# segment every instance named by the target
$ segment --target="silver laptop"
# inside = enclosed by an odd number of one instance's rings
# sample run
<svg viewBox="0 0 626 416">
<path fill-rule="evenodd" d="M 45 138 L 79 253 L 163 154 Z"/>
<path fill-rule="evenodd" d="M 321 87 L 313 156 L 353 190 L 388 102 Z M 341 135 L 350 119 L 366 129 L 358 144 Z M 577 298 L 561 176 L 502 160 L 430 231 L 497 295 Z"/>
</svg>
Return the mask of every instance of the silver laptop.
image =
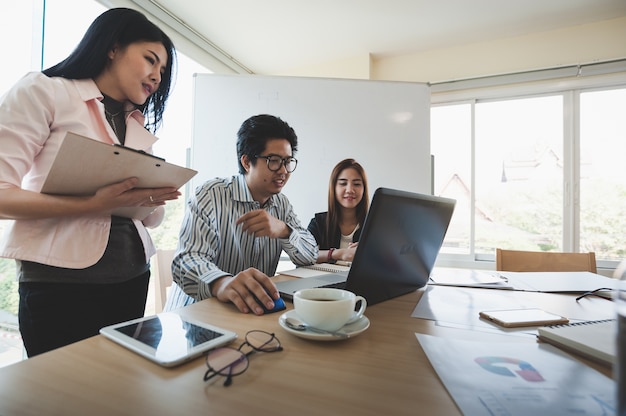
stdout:
<svg viewBox="0 0 626 416">
<path fill-rule="evenodd" d="M 451 219 L 456 201 L 451 199 L 384 188 L 378 188 L 374 194 L 369 212 L 364 223 L 358 247 L 349 272 L 325 274 L 313 277 L 284 281 L 275 283 L 283 299 L 292 300 L 294 293 L 301 289 L 312 287 L 340 287 L 365 297 L 369 306 L 413 291 L 426 285 L 440 249 Z"/>
</svg>

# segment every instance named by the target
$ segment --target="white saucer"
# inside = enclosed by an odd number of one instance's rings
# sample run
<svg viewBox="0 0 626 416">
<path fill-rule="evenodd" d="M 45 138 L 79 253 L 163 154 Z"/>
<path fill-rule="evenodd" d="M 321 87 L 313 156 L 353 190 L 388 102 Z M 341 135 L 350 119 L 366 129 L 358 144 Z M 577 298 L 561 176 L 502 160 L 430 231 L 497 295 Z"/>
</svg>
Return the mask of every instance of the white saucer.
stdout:
<svg viewBox="0 0 626 416">
<path fill-rule="evenodd" d="M 292 309 L 282 314 L 279 318 L 279 325 L 288 332 L 296 336 L 307 339 L 321 341 L 335 341 L 345 339 L 331 334 L 322 334 L 311 331 L 307 329 L 300 331 L 290 328 L 286 325 L 285 320 L 286 318 L 291 316 L 295 318 L 297 317 L 296 311 Z M 366 330 L 370 325 L 369 319 L 365 316 L 355 322 L 346 325 L 339 330 L 346 333 L 350 339 L 351 338 Z"/>
</svg>

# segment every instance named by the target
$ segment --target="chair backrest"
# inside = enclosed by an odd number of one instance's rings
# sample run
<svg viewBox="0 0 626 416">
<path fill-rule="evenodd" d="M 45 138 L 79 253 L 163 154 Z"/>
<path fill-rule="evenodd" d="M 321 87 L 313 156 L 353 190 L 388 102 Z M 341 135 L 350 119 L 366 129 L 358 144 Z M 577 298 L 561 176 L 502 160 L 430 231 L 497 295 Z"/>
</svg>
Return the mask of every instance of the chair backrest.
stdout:
<svg viewBox="0 0 626 416">
<path fill-rule="evenodd" d="M 154 257 L 155 265 L 153 272 L 155 280 L 155 313 L 159 313 L 163 311 L 167 297 L 167 289 L 171 286 L 173 281 L 172 278 L 171 266 L 175 252 L 175 250 L 166 250 L 158 249 Z"/>
<path fill-rule="evenodd" d="M 594 252 L 584 253 L 543 252 L 510 250 L 496 249 L 496 271 L 526 272 L 563 271 L 587 271 L 597 273 L 595 254 Z"/>
</svg>

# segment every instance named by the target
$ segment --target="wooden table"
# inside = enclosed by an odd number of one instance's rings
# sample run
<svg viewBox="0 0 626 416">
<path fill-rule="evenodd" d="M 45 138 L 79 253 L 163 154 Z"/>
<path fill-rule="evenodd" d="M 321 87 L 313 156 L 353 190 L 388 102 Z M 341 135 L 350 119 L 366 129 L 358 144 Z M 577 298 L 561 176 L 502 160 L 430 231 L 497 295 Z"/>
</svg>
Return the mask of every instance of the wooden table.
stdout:
<svg viewBox="0 0 626 416">
<path fill-rule="evenodd" d="M 493 333 L 438 326 L 435 322 L 410 317 L 423 291 L 417 291 L 370 307 L 365 313 L 371 322 L 370 329 L 353 338 L 334 342 L 322 342 L 303 339 L 289 333 L 278 325 L 279 313 L 259 317 L 241 314 L 231 305 L 211 299 L 181 309 L 179 313 L 237 332 L 240 338 L 232 344 L 238 346 L 247 331 L 257 329 L 275 332 L 284 346 L 284 351 L 275 353 L 259 353 L 251 356 L 249 370 L 235 378 L 231 387 L 223 387 L 223 377 L 217 377 L 208 382 L 202 380 L 206 367 L 204 357 L 172 369 L 163 368 L 100 336 L 95 337 L 0 369 L 0 415 L 8 415 L 323 415 L 401 415 L 405 414 L 448 415 L 461 414 L 438 377 L 415 337 L 415 332 L 489 342 L 537 342 L 531 337 L 514 337 Z M 572 296 L 517 292 L 523 296 L 579 313 L 583 310 L 592 319 L 611 317 L 614 313 L 612 302 L 602 299 L 586 299 L 578 305 Z M 609 376 L 611 370 L 585 362 Z"/>
</svg>

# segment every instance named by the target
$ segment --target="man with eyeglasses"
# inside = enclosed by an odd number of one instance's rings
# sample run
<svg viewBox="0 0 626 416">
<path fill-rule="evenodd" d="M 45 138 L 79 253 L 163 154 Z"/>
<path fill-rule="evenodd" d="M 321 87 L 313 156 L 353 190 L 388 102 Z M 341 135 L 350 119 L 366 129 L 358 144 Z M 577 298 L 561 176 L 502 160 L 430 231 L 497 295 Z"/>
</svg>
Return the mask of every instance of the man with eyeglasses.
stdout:
<svg viewBox="0 0 626 416">
<path fill-rule="evenodd" d="M 264 314 L 260 301 L 270 310 L 280 295 L 270 277 L 274 275 L 283 249 L 295 265 L 309 265 L 315 263 L 318 255 L 317 243 L 311 233 L 301 225 L 288 199 L 281 192 L 298 163 L 294 156 L 297 149 L 297 137 L 293 129 L 280 118 L 270 115 L 256 115 L 243 122 L 237 134 L 237 151 L 239 166 L 239 175 L 211 180 L 198 187 L 188 203 L 172 268 L 174 282 L 164 310 L 175 309 L 209 297 L 215 297 L 224 302 L 231 302 L 243 313 Z"/>
</svg>

